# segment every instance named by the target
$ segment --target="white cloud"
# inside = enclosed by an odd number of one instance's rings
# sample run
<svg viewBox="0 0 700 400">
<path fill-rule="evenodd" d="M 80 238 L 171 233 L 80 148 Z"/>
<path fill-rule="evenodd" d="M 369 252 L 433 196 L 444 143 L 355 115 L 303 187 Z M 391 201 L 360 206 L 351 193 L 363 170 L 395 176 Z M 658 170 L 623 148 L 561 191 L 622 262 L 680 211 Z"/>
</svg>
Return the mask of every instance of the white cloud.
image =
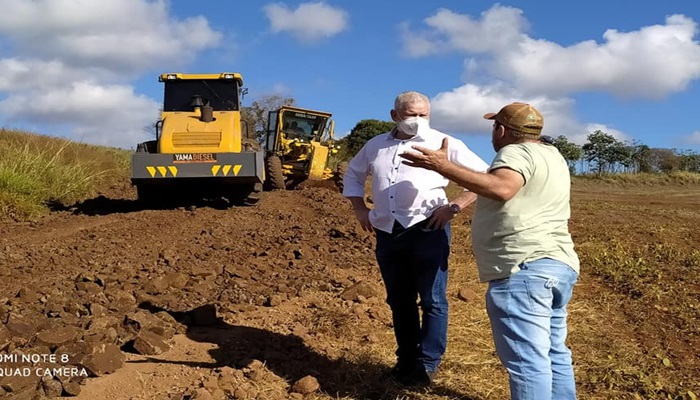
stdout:
<svg viewBox="0 0 700 400">
<path fill-rule="evenodd" d="M 222 35 L 211 29 L 206 19 L 200 16 L 179 20 L 170 16 L 166 0 L 149 1 L 145 0 L 95 1 L 67 0 L 0 0 L 0 33 L 8 37 L 15 45 L 16 52 L 21 56 L 30 55 L 46 59 L 60 59 L 67 65 L 78 67 L 86 66 L 107 68 L 128 73 L 137 72 L 160 65 L 179 65 L 194 58 L 197 51 L 218 45 Z"/>
<path fill-rule="evenodd" d="M 412 56 L 421 56 L 450 51 L 463 52 L 471 58 L 465 63 L 467 79 L 479 81 L 490 78 L 507 82 L 521 92 L 532 96 L 543 95 L 556 97 L 580 91 L 601 91 L 620 96 L 656 99 L 684 90 L 691 81 L 700 78 L 700 44 L 694 39 L 698 32 L 698 23 L 683 15 L 673 15 L 666 18 L 665 24 L 644 27 L 632 32 L 622 32 L 610 29 L 603 33 L 603 43 L 589 40 L 566 47 L 547 40 L 532 38 L 526 34 L 527 22 L 518 9 L 496 5 L 481 15 L 478 20 L 443 9 L 423 21 L 427 27 L 421 31 L 412 31 L 407 23 L 400 25 L 405 53 Z"/>
<path fill-rule="evenodd" d="M 76 82 L 72 85 L 51 91 L 33 90 L 11 95 L 0 103 L 0 113 L 8 116 L 10 120 L 41 121 L 46 124 L 54 124 L 74 126 L 74 139 L 82 142 L 128 148 L 135 147 L 136 143 L 149 139 L 143 127 L 151 125 L 157 120 L 160 103 L 141 95 L 135 94 L 131 86 L 111 85 L 97 85 L 86 82 Z"/>
<path fill-rule="evenodd" d="M 524 36 L 522 32 L 527 29 L 529 25 L 522 15 L 522 11 L 515 8 L 496 5 L 482 15 L 482 20 L 476 20 L 467 15 L 461 15 L 446 9 L 439 9 L 433 16 L 423 19 L 428 29 L 417 32 L 411 31 L 409 24 L 405 22 L 399 25 L 401 36 L 406 54 L 415 57 L 423 56 L 457 50 L 469 53 L 483 53 L 496 52 L 522 40 Z"/>
<path fill-rule="evenodd" d="M 290 9 L 286 4 L 282 3 L 269 4 L 263 7 L 263 10 L 270 22 L 270 28 L 273 33 L 288 32 L 294 36 L 297 40 L 304 42 L 313 42 L 320 39 L 334 36 L 345 30 L 349 25 L 349 15 L 345 10 L 327 5 L 322 2 L 309 2 L 302 3 L 294 10 Z"/>
<path fill-rule="evenodd" d="M 582 42 L 569 47 L 563 47 L 550 42 L 528 38 L 520 43 L 517 49 L 504 55 L 496 61 L 503 75 L 514 75 L 516 85 L 526 91 L 554 94 L 563 94 L 586 90 L 609 92 L 620 96 L 656 99 L 684 90 L 691 81 L 700 77 L 700 44 L 693 40 L 697 32 L 697 23 L 686 17 L 677 15 L 666 18 L 666 24 L 645 27 L 637 31 L 625 33 L 610 29 L 603 35 L 605 42 L 601 44 L 591 41 Z"/>
<path fill-rule="evenodd" d="M 483 115 L 490 112 L 497 112 L 505 105 L 515 101 L 525 102 L 531 104 L 541 111 L 544 117 L 544 123 L 543 134 L 555 137 L 563 135 L 573 142 L 579 144 L 585 143 L 588 135 L 598 129 L 612 135 L 620 140 L 627 140 L 628 136 L 622 132 L 608 127 L 602 124 L 579 122 L 573 110 L 575 105 L 572 99 L 564 98 L 553 98 L 542 96 L 527 96 L 514 89 L 502 84 L 496 84 L 489 86 L 479 86 L 472 84 L 466 84 L 453 90 L 437 94 L 431 101 L 431 125 L 436 129 L 457 134 L 481 134 L 488 135 L 491 131 L 492 121 L 483 119 Z"/>
<path fill-rule="evenodd" d="M 696 132 L 686 136 L 683 138 L 685 143 L 693 145 L 700 145 L 700 131 L 696 131 Z"/>
<path fill-rule="evenodd" d="M 148 138 L 143 127 L 154 124 L 161 103 L 136 93 L 128 82 L 154 69 L 177 68 L 195 59 L 200 51 L 220 45 L 223 35 L 209 27 L 208 21 L 202 16 L 179 19 L 170 14 L 168 0 L 131 0 L 109 1 L 63 0 L 0 0 L 0 36 L 3 40 L 3 50 L 14 55 L 0 60 L 0 94 L 6 98 L 0 103 L 0 115 L 6 122 L 36 126 L 44 125 L 50 131 L 57 124 L 73 133 L 71 138 L 88 143 L 103 144 L 129 148 Z"/>
<path fill-rule="evenodd" d="M 66 66 L 62 60 L 22 59 L 12 58 L 0 59 L 0 92 L 12 92 L 40 88 L 51 90 L 53 88 L 69 85 L 73 82 L 83 80 L 89 80 L 94 82 L 118 78 L 119 76 L 116 72 L 101 68 L 84 67 L 80 68 Z"/>
</svg>

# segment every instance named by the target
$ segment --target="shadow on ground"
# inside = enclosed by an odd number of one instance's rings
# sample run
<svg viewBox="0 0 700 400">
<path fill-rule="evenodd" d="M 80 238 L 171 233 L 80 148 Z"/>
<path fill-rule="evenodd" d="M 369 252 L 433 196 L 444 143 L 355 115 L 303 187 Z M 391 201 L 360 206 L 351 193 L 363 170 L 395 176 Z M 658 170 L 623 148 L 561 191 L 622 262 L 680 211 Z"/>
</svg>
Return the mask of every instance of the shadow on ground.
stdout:
<svg viewBox="0 0 700 400">
<path fill-rule="evenodd" d="M 150 358 L 144 362 L 171 363 L 203 368 L 214 368 L 226 366 L 242 368 L 254 360 L 262 361 L 268 369 L 292 384 L 302 377 L 309 375 L 316 377 L 320 385 L 320 390 L 333 398 L 351 398 L 360 400 L 419 399 L 428 393 L 456 400 L 477 400 L 447 388 L 436 385 L 428 389 L 421 388 L 411 389 L 402 387 L 388 377 L 388 366 L 370 362 L 362 363 L 352 362 L 342 359 L 335 360 L 317 352 L 305 345 L 302 339 L 295 335 L 284 335 L 257 328 L 229 324 L 216 317 L 215 305 L 205 305 L 188 312 L 168 312 L 179 321 L 187 326 L 186 337 L 198 342 L 216 344 L 216 348 L 209 351 L 215 362 L 207 363 L 187 361 L 167 361 Z M 148 303 L 140 307 L 154 312 L 163 310 Z"/>
<path fill-rule="evenodd" d="M 48 208 L 52 211 L 65 211 L 70 212 L 76 215 L 86 215 L 91 216 L 129 213 L 147 210 L 165 210 L 182 208 L 187 209 L 191 209 L 207 207 L 223 210 L 236 206 L 246 206 L 252 204 L 236 203 L 229 202 L 226 198 L 207 199 L 185 200 L 176 201 L 172 200 L 165 200 L 160 203 L 146 203 L 130 199 L 112 199 L 101 195 L 95 198 L 86 200 L 70 205 L 66 205 L 56 202 L 51 202 L 47 204 Z"/>
</svg>

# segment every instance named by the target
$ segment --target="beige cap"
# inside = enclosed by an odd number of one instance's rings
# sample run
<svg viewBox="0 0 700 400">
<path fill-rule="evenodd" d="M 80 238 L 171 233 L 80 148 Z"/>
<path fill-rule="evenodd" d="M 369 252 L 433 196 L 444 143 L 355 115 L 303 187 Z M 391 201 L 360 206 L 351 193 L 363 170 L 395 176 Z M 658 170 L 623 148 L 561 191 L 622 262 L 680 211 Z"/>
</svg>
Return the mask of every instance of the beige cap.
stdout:
<svg viewBox="0 0 700 400">
<path fill-rule="evenodd" d="M 517 102 L 505 106 L 497 113 L 486 113 L 483 118 L 494 120 L 509 128 L 520 132 L 532 134 L 540 134 L 543 127 L 543 116 L 539 111 L 529 104 Z"/>
</svg>

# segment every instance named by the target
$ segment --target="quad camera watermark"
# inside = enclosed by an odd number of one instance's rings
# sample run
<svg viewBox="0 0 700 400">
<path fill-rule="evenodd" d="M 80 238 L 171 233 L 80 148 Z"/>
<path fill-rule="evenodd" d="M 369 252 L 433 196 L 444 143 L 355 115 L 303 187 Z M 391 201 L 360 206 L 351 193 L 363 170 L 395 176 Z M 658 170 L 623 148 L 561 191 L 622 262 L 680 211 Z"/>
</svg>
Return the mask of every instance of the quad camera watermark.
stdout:
<svg viewBox="0 0 700 400">
<path fill-rule="evenodd" d="M 85 368 L 72 365 L 65 365 L 71 362 L 69 354 L 4 354 L 0 353 L 0 377 L 22 377 L 37 376 L 42 377 L 46 376 L 61 377 L 87 377 L 88 374 Z"/>
</svg>

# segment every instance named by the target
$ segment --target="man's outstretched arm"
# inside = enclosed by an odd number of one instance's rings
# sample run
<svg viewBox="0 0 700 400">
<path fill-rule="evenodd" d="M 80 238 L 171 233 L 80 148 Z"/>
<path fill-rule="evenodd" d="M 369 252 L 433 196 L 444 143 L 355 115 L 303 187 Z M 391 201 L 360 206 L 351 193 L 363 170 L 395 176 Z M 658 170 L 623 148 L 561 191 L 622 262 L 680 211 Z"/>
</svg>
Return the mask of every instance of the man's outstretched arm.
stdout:
<svg viewBox="0 0 700 400">
<path fill-rule="evenodd" d="M 399 155 L 406 160 L 402 163 L 411 166 L 436 171 L 446 178 L 479 195 L 498 201 L 506 201 L 511 199 L 525 183 L 523 176 L 519 173 L 508 168 L 500 168 L 486 172 L 478 172 L 449 161 L 447 154 L 448 141 L 445 137 L 439 150 L 432 150 L 418 146 L 413 146 L 414 152 L 406 152 Z"/>
</svg>

